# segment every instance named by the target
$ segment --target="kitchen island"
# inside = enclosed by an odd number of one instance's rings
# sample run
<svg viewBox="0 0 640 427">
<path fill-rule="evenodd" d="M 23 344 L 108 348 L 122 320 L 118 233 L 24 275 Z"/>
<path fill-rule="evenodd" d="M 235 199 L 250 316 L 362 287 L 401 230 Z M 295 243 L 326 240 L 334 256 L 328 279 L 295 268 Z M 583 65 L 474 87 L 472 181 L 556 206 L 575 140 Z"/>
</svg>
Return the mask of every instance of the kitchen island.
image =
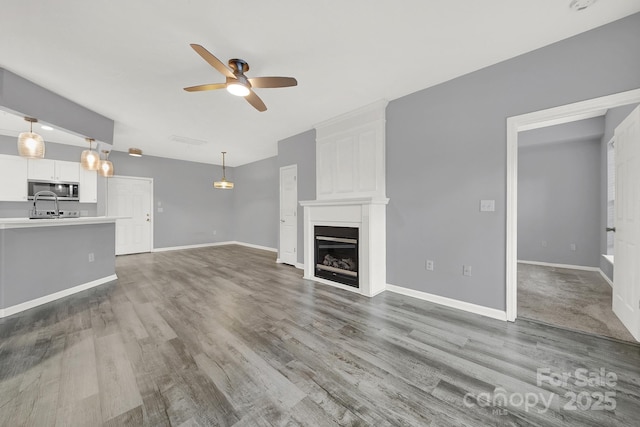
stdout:
<svg viewBox="0 0 640 427">
<path fill-rule="evenodd" d="M 76 218 L 42 219 L 12 218 L 0 218 L 0 318 L 8 316 L 28 309 L 117 279 L 115 271 L 115 222 L 118 217 L 81 217 Z"/>
</svg>

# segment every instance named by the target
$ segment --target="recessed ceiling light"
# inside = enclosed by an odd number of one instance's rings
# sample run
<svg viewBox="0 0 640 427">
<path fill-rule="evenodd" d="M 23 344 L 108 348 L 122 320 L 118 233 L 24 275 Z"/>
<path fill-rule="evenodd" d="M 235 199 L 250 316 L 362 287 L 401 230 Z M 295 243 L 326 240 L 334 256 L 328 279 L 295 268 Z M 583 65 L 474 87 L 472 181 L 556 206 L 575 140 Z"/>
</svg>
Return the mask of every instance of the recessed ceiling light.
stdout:
<svg viewBox="0 0 640 427">
<path fill-rule="evenodd" d="M 143 156 L 142 155 L 142 150 L 137 148 L 129 148 L 128 152 L 130 156 L 139 157 Z"/>
<path fill-rule="evenodd" d="M 46 125 L 41 125 L 41 129 L 49 131 L 53 130 L 53 127 Z"/>
</svg>

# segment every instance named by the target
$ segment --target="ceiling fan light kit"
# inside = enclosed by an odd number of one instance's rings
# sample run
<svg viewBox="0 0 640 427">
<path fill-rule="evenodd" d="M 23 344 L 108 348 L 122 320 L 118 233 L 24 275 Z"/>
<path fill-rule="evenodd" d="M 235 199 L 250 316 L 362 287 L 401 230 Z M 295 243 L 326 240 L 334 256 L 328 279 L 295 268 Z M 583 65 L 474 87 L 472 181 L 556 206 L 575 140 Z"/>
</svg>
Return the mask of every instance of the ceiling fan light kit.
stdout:
<svg viewBox="0 0 640 427">
<path fill-rule="evenodd" d="M 225 169 L 225 158 L 226 152 L 222 152 L 223 162 L 222 166 L 223 168 L 223 178 L 219 181 L 215 181 L 213 185 L 215 189 L 233 189 L 234 187 L 234 183 L 226 180 Z"/>
<path fill-rule="evenodd" d="M 44 158 L 45 152 L 45 146 L 43 138 L 40 135 L 33 132 L 33 123 L 37 123 L 37 119 L 29 117 L 25 117 L 24 120 L 30 123 L 30 132 L 23 132 L 19 134 L 17 145 L 19 155 L 23 157 L 37 159 Z"/>
<path fill-rule="evenodd" d="M 208 63 L 226 78 L 226 82 L 222 83 L 206 84 L 184 88 L 185 91 L 192 92 L 196 92 L 214 90 L 226 88 L 228 92 L 234 95 L 243 97 L 256 109 L 261 112 L 266 111 L 267 107 L 261 99 L 252 88 L 275 88 L 297 86 L 297 79 L 290 77 L 267 77 L 247 78 L 244 73 L 249 70 L 249 66 L 247 62 L 241 59 L 231 59 L 228 61 L 229 67 L 225 65 L 217 58 L 202 46 L 195 44 L 189 45 Z"/>
</svg>

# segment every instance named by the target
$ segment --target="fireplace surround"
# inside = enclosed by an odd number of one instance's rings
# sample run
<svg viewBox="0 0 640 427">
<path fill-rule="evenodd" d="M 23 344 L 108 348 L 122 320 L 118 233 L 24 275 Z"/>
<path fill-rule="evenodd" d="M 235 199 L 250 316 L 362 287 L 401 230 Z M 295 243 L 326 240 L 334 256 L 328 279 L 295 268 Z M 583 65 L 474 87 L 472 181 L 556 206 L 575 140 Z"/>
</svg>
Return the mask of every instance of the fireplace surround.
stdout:
<svg viewBox="0 0 640 427">
<path fill-rule="evenodd" d="M 389 199 L 363 198 L 349 199 L 302 201 L 300 203 L 304 208 L 304 230 L 305 278 L 337 287 L 371 297 L 385 290 L 386 284 L 386 206 Z M 332 278 L 317 274 L 316 253 L 316 227 L 328 227 L 349 228 L 357 230 L 357 269 L 358 287 L 336 281 Z"/>
</svg>

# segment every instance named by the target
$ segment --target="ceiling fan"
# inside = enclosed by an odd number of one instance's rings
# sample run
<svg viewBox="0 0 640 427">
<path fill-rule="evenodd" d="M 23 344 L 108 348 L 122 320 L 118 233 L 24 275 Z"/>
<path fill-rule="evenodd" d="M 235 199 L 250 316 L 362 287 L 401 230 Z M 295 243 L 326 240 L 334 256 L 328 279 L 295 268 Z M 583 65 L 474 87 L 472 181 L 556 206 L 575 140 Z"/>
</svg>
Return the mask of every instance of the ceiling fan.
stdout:
<svg viewBox="0 0 640 427">
<path fill-rule="evenodd" d="M 267 107 L 257 94 L 251 88 L 270 88 L 289 87 L 297 85 L 297 79 L 290 77 L 265 77 L 247 78 L 244 73 L 249 70 L 249 66 L 247 62 L 241 59 L 231 59 L 228 61 L 229 67 L 225 66 L 220 60 L 203 47 L 197 44 L 189 45 L 208 63 L 226 77 L 226 83 L 221 83 L 207 84 L 183 88 L 186 91 L 193 92 L 213 90 L 225 88 L 231 93 L 237 96 L 242 96 L 255 108 L 261 112 L 266 111 Z"/>
</svg>

